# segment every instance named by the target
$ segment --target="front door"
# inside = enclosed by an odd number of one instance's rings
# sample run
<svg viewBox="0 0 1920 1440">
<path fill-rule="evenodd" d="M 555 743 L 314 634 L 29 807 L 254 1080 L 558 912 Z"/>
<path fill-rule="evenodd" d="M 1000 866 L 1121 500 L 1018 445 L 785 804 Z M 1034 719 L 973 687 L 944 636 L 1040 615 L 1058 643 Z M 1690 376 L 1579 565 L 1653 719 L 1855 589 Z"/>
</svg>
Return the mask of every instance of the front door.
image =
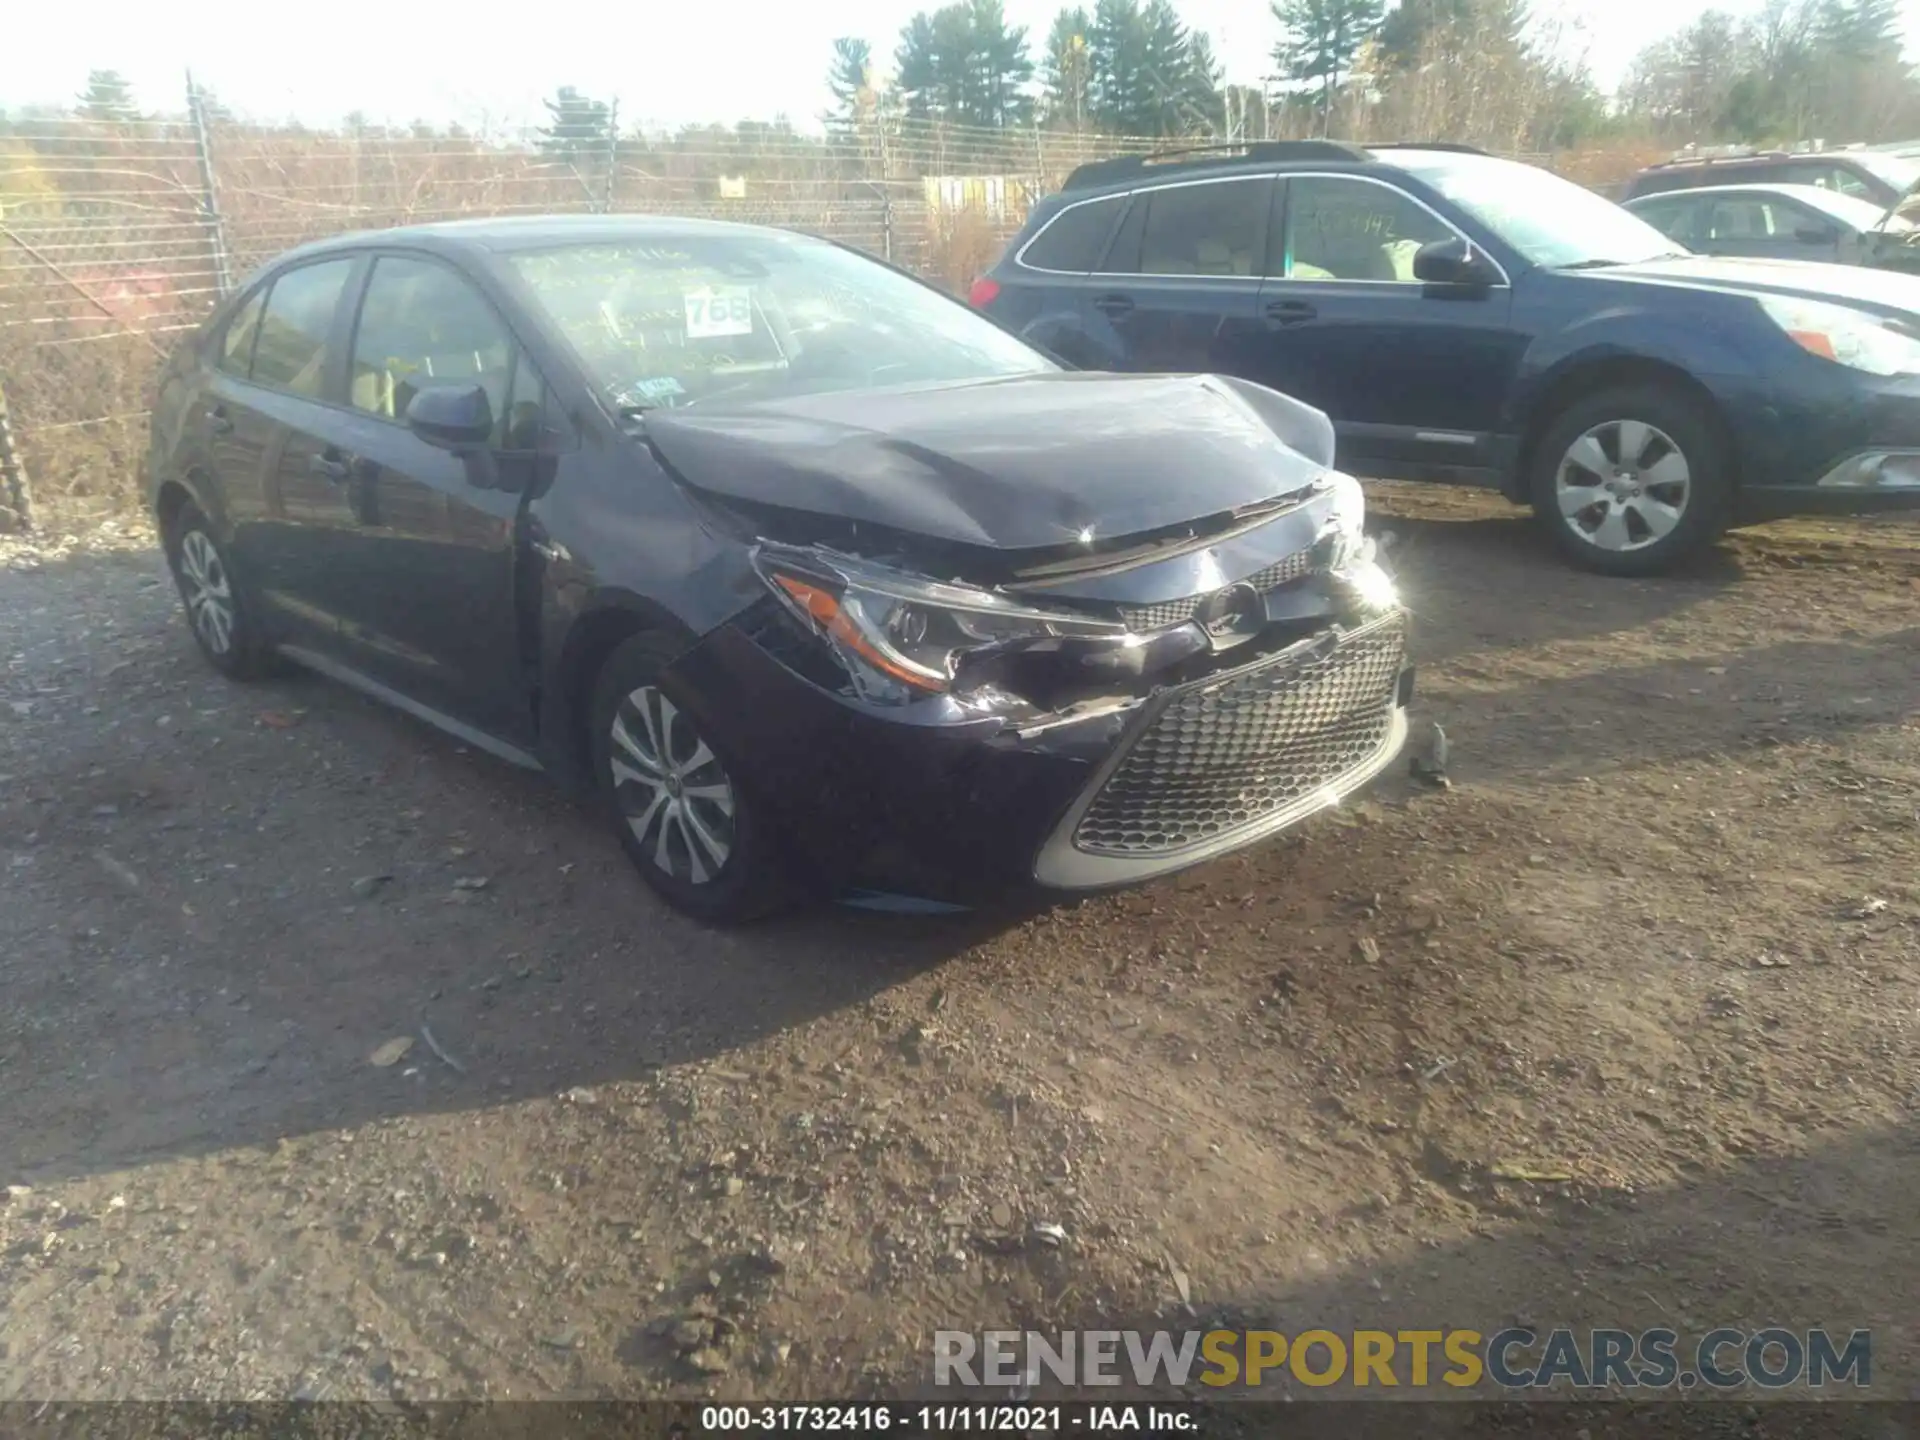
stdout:
<svg viewBox="0 0 1920 1440">
<path fill-rule="evenodd" d="M 387 253 L 374 262 L 353 330 L 348 412 L 338 439 L 356 506 L 362 574 L 342 622 L 357 668 L 448 715 L 517 744 L 531 739 L 532 720 L 514 606 L 517 520 L 534 472 L 545 410 L 545 388 L 500 318 L 469 280 L 438 260 Z M 415 394 L 431 385 L 476 385 L 486 390 L 497 422 L 493 444 L 472 454 L 456 454 L 423 441 L 406 426 L 407 405 Z"/>
<path fill-rule="evenodd" d="M 1493 468 L 1498 418 L 1525 345 L 1510 324 L 1512 291 L 1505 283 L 1478 293 L 1422 284 L 1413 274 L 1413 255 L 1422 245 L 1457 235 L 1447 222 L 1395 185 L 1352 176 L 1312 175 L 1285 179 L 1257 306 L 1266 332 L 1256 379 L 1325 410 L 1335 424 L 1343 467 L 1384 476 L 1438 474 L 1454 479 Z"/>
</svg>

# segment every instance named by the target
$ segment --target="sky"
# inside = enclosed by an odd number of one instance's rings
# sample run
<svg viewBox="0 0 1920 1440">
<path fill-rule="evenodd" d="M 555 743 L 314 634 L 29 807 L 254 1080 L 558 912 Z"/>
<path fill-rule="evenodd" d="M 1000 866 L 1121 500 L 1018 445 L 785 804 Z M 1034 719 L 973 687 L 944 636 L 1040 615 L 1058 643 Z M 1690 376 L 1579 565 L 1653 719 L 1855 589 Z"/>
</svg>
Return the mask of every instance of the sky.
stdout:
<svg viewBox="0 0 1920 1440">
<path fill-rule="evenodd" d="M 375 121 L 402 123 L 415 119 L 511 129 L 542 119 L 541 98 L 564 84 L 598 99 L 617 98 L 623 127 L 767 119 L 782 113 L 809 130 L 830 101 L 824 83 L 835 35 L 866 37 L 878 57 L 891 57 L 902 23 L 934 0 L 706 0 L 684 5 L 652 0 L 571 0 L 550 10 L 537 5 L 394 3 L 373 8 L 275 10 L 257 0 L 87 0 L 71 8 L 52 2 L 13 7 L 0 51 L 0 106 L 70 102 L 91 67 L 116 69 L 129 78 L 143 109 L 179 110 L 187 67 L 230 108 L 250 119 L 330 125 L 356 109 Z M 1577 36 L 1602 86 L 1612 88 L 1642 45 L 1691 21 L 1711 0 L 1541 0 L 1536 8 Z M 1210 33 L 1229 82 L 1257 84 L 1268 71 L 1277 29 L 1267 0 L 1178 0 L 1187 23 Z M 1005 0 L 1010 21 L 1027 25 L 1038 49 L 1059 0 Z M 1907 32 L 1920 47 L 1920 0 L 1902 0 Z M 1748 10 L 1755 0 L 1722 0 L 1722 9 Z"/>
</svg>

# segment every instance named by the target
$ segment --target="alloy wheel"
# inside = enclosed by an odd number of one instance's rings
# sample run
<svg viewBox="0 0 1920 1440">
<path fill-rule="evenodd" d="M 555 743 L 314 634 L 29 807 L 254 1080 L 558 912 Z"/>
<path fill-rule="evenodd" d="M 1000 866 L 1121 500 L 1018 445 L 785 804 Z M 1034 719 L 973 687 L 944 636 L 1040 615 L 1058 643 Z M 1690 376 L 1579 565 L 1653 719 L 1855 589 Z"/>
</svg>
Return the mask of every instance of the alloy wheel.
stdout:
<svg viewBox="0 0 1920 1440">
<path fill-rule="evenodd" d="M 1625 552 L 1642 549 L 1666 538 L 1680 524 L 1692 494 L 1692 473 L 1686 456 L 1672 438 L 1659 428 L 1636 419 L 1607 420 L 1588 429 L 1568 447 L 1555 475 L 1555 497 L 1565 524 L 1576 536 L 1604 551 Z"/>
<path fill-rule="evenodd" d="M 610 760 L 616 802 L 642 853 L 665 874 L 697 886 L 714 881 L 726 864 L 734 847 L 736 803 L 731 779 L 691 722 L 656 686 L 642 686 L 623 697 L 612 720 Z"/>
<path fill-rule="evenodd" d="M 227 571 L 212 540 L 202 531 L 190 530 L 183 536 L 179 549 L 179 570 L 190 620 L 197 634 L 211 654 L 222 656 L 232 649 L 235 618 L 233 594 Z"/>
</svg>

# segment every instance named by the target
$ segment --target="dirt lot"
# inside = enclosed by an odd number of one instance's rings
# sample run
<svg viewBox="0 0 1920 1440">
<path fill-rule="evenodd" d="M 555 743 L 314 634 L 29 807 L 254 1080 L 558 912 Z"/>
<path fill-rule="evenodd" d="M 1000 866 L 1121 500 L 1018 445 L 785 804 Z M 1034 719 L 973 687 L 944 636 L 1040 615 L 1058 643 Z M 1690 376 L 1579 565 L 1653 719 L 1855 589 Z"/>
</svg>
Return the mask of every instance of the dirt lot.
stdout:
<svg viewBox="0 0 1920 1440">
<path fill-rule="evenodd" d="M 154 554 L 137 536 L 0 555 L 0 1180 L 0 1386 L 5 1398 L 530 1395 L 840 1396 L 920 1386 L 935 1328 L 1253 1317 L 1278 1328 L 1544 1325 L 1872 1326 L 1876 1393 L 1920 1394 L 1920 747 L 1920 527 L 1806 526 L 1739 537 L 1685 578 L 1612 583 L 1563 570 L 1510 511 L 1470 496 L 1386 492 L 1402 575 L 1420 615 L 1421 713 L 1451 737 L 1452 790 L 1394 779 L 1298 836 L 1169 882 L 1022 920 L 905 921 L 825 909 L 740 933 L 709 933 L 662 910 L 595 826 L 538 782 L 316 679 L 235 688 L 199 664 Z M 1530 1184 L 1491 1173 L 1516 1161 L 1572 1180 Z"/>
</svg>

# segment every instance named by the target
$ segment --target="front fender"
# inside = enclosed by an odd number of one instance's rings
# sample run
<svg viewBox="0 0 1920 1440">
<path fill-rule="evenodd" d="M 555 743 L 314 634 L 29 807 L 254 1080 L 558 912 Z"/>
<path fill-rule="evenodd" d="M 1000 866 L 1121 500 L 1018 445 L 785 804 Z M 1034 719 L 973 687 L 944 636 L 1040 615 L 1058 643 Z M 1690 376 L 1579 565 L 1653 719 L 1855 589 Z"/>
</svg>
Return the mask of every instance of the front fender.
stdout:
<svg viewBox="0 0 1920 1440">
<path fill-rule="evenodd" d="M 1746 380 L 1758 374 L 1751 331 L 1702 320 L 1698 315 L 1666 315 L 1645 304 L 1610 307 L 1536 339 L 1525 353 L 1503 415 L 1503 432 L 1523 435 L 1543 399 L 1558 392 L 1563 382 L 1576 371 L 1638 363 L 1685 372 L 1712 390 L 1716 380 Z"/>
</svg>

